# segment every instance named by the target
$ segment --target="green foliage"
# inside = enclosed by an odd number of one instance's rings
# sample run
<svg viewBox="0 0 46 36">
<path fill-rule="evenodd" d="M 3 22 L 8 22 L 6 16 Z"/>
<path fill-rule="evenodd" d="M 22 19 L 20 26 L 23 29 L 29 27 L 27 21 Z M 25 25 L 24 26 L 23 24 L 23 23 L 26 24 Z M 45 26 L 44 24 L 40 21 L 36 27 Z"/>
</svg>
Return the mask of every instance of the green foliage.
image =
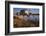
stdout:
<svg viewBox="0 0 46 36">
<path fill-rule="evenodd" d="M 21 11 L 16 13 L 17 16 L 19 12 L 20 15 L 24 15 L 22 16 L 26 15 L 28 16 L 32 14 L 33 13 L 29 13 L 29 15 L 27 15 L 27 13 L 26 14 L 24 9 L 23 10 L 19 10 Z"/>
<path fill-rule="evenodd" d="M 32 13 L 29 13 L 30 16 Z"/>
<path fill-rule="evenodd" d="M 25 12 L 25 10 L 21 10 L 20 13 L 20 15 L 24 15 L 22 16 L 27 15 Z"/>
<path fill-rule="evenodd" d="M 15 14 L 18 15 L 18 12 Z"/>
</svg>

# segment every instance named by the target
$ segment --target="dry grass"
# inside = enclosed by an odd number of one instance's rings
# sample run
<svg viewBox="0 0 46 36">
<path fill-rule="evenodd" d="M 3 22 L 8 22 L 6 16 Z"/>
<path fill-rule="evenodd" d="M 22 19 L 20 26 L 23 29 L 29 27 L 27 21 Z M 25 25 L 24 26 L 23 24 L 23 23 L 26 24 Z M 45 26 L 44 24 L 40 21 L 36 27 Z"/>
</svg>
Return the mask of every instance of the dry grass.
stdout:
<svg viewBox="0 0 46 36">
<path fill-rule="evenodd" d="M 14 16 L 14 21 L 13 19 L 14 25 L 13 24 L 14 28 L 17 27 L 38 27 L 39 26 L 39 22 L 37 21 L 28 20 L 26 21 L 16 16 Z"/>
</svg>

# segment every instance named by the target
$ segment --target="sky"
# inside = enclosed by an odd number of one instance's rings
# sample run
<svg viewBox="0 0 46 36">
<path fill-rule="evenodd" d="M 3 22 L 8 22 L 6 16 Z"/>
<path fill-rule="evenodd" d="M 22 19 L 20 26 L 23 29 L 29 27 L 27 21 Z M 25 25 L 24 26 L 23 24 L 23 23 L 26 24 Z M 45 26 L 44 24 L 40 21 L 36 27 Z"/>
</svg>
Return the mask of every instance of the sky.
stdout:
<svg viewBox="0 0 46 36">
<path fill-rule="evenodd" d="M 38 14 L 39 13 L 39 9 L 37 8 L 13 8 L 13 12 L 16 13 L 16 12 L 20 12 L 20 10 L 25 9 L 28 11 L 29 11 L 34 14 Z"/>
</svg>

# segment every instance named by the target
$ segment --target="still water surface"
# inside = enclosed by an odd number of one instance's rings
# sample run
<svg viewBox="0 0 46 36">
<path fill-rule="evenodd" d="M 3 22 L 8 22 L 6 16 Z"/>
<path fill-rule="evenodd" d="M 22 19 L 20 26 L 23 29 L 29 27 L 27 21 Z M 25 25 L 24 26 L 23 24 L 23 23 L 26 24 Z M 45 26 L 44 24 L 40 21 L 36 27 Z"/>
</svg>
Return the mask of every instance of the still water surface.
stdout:
<svg viewBox="0 0 46 36">
<path fill-rule="evenodd" d="M 31 20 L 36 21 L 37 20 L 38 22 L 39 18 L 39 15 L 31 15 L 29 16 L 24 16 L 24 20 Z"/>
</svg>

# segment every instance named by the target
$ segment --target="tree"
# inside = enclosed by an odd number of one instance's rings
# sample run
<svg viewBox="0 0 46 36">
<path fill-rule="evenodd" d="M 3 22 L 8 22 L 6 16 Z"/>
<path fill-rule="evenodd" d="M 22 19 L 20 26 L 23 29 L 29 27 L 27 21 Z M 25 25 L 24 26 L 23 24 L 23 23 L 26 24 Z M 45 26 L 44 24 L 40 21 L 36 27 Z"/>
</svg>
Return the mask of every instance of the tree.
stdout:
<svg viewBox="0 0 46 36">
<path fill-rule="evenodd" d="M 28 17 L 33 13 L 29 13 L 29 15 L 27 15 Z"/>
<path fill-rule="evenodd" d="M 25 11 L 24 9 L 20 11 L 20 15 L 23 15 L 24 17 Z"/>
<path fill-rule="evenodd" d="M 15 14 L 18 15 L 18 12 Z"/>
<path fill-rule="evenodd" d="M 29 13 L 30 16 L 32 13 Z"/>
<path fill-rule="evenodd" d="M 24 14 L 25 10 L 24 9 L 19 12 L 23 12 Z"/>
</svg>

